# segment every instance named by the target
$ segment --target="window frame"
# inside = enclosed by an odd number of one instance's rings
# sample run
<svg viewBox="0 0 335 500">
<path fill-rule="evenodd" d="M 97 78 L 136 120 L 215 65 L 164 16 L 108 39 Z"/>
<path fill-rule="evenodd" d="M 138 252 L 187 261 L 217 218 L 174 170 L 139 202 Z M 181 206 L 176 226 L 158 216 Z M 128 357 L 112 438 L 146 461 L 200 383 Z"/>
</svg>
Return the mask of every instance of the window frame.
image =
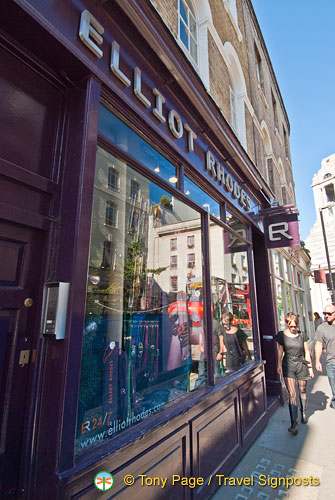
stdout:
<svg viewBox="0 0 335 500">
<path fill-rule="evenodd" d="M 192 0 L 178 0 L 177 13 L 178 39 L 184 51 L 195 66 L 199 70 L 199 31 L 196 13 L 196 10 L 193 4 Z M 182 38 L 181 30 L 181 26 L 183 26 L 185 30 L 187 37 L 188 46 L 186 46 Z M 190 15 L 193 18 L 195 27 L 196 36 L 193 35 L 190 25 Z M 192 55 L 191 50 L 191 40 L 195 44 L 196 52 L 196 58 Z M 187 18 L 187 23 L 185 20 L 181 12 L 181 3 L 182 3 L 186 12 Z M 190 4 L 192 5 L 193 13 L 191 9 Z"/>
<path fill-rule="evenodd" d="M 109 165 L 108 168 L 108 173 L 107 186 L 108 188 L 119 192 L 120 190 L 120 174 L 118 170 L 116 169 L 114 165 Z M 114 175 L 116 179 L 116 183 L 111 183 L 110 180 L 112 170 L 114 173 Z"/>
<path fill-rule="evenodd" d="M 105 222 L 105 226 L 106 226 L 114 228 L 118 228 L 118 207 L 116 203 L 115 202 L 110 200 L 106 200 Z M 112 208 L 113 210 L 113 218 L 110 217 L 109 212 Z"/>
</svg>

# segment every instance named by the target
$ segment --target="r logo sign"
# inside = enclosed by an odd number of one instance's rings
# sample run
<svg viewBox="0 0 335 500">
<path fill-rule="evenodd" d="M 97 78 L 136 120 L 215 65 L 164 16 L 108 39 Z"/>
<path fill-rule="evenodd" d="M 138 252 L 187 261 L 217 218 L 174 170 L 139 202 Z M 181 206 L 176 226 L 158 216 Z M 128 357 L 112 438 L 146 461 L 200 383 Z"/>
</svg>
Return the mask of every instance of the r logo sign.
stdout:
<svg viewBox="0 0 335 500">
<path fill-rule="evenodd" d="M 280 207 L 281 211 L 274 213 L 269 212 L 264 219 L 264 229 L 267 248 L 275 248 L 292 246 L 300 244 L 299 230 L 298 217 L 298 213 L 292 213 L 292 211 L 285 211 L 285 207 Z"/>
<path fill-rule="evenodd" d="M 293 240 L 293 236 L 292 236 L 288 233 L 289 229 L 289 224 L 286 222 L 279 222 L 281 223 L 276 223 L 268 225 L 269 240 L 272 241 L 281 241 L 281 236 L 286 238 L 289 240 Z"/>
</svg>

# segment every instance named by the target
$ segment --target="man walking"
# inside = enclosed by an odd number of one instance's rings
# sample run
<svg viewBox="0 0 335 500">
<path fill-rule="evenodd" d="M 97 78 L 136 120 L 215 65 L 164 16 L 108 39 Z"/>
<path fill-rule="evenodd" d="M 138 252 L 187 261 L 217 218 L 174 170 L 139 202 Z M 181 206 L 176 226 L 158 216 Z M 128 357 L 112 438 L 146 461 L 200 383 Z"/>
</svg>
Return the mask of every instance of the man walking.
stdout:
<svg viewBox="0 0 335 500">
<path fill-rule="evenodd" d="M 315 336 L 316 337 L 315 352 L 315 367 L 317 371 L 322 371 L 322 366 L 320 361 L 323 345 L 326 350 L 326 369 L 332 392 L 332 398 L 330 404 L 331 408 L 335 409 L 335 304 L 330 304 L 325 306 L 323 314 L 324 314 L 326 321 L 317 328 Z"/>
</svg>

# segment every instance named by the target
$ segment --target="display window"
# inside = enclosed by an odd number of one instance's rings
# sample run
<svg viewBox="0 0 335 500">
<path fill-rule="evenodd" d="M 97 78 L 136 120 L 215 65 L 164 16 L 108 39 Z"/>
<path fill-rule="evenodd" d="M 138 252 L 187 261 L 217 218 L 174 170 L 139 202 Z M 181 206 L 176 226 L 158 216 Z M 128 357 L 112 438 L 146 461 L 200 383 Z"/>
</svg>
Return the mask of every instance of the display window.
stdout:
<svg viewBox="0 0 335 500">
<path fill-rule="evenodd" d="M 231 233 L 220 225 L 212 221 L 210 227 L 210 261 L 213 328 L 212 340 L 215 372 L 215 377 L 227 376 L 239 370 L 254 359 L 254 350 L 250 288 L 247 252 L 249 247 L 246 241 L 238 238 L 237 233 Z M 237 219 L 234 226 L 237 227 Z"/>
<path fill-rule="evenodd" d="M 287 313 L 292 311 L 299 315 L 300 319 L 300 326 L 303 331 L 308 331 L 308 313 L 304 298 L 304 277 L 302 272 L 291 262 L 278 251 L 272 251 L 272 255 L 274 267 L 275 281 L 275 291 L 279 324 L 279 329 L 285 329 L 285 316 Z"/>
<path fill-rule="evenodd" d="M 101 105 L 99 121 L 99 145 L 96 158 L 85 315 L 75 451 L 78 455 L 99 445 L 155 414 L 189 393 L 207 385 L 208 355 L 215 357 L 215 376 L 227 376 L 241 369 L 254 358 L 248 259 L 249 244 L 247 238 L 248 226 L 229 213 L 229 224 L 220 223 L 220 204 L 186 176 L 181 181 L 185 202 L 178 195 L 178 171 L 176 167 L 105 107 Z M 204 326 L 203 251 L 205 226 L 201 223 L 206 210 L 209 218 L 210 262 L 212 304 L 209 310 L 212 315 L 214 352 L 208 353 L 208 338 Z M 188 206 L 186 197 L 193 201 Z"/>
<path fill-rule="evenodd" d="M 167 407 L 173 401 L 196 389 L 208 380 L 206 369 L 199 369 L 201 339 L 204 335 L 204 316 L 202 294 L 202 235 L 201 214 L 137 171 L 126 162 L 98 146 L 96 160 L 86 304 L 77 423 L 76 454 L 93 448 Z M 136 135 L 112 115 L 110 123 L 106 123 L 104 114 L 100 128 L 114 137 L 119 137 L 117 129 L 120 124 L 123 135 L 137 152 L 137 157 L 144 151 L 141 158 L 144 164 L 165 166 L 157 175 L 163 174 L 168 181 L 175 172 L 174 167 L 142 140 L 136 141 Z M 117 173 L 117 190 L 111 187 L 111 169 Z"/>
</svg>

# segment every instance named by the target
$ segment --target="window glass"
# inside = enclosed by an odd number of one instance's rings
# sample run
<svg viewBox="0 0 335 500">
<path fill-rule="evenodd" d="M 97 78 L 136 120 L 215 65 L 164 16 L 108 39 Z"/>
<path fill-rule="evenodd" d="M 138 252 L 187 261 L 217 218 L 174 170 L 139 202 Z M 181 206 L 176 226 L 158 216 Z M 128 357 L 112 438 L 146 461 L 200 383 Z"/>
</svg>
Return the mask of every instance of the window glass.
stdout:
<svg viewBox="0 0 335 500">
<path fill-rule="evenodd" d="M 175 166 L 172 164 L 126 125 L 121 121 L 106 108 L 100 105 L 99 122 L 99 132 L 116 145 L 123 150 L 129 153 L 135 159 L 140 162 L 157 175 L 174 185 L 177 183 L 177 174 Z"/>
<path fill-rule="evenodd" d="M 180 0 L 179 3 L 180 10 L 180 14 L 183 20 L 184 20 L 186 24 L 188 23 L 188 19 L 187 12 L 188 8 L 184 1 L 182 0 Z"/>
<path fill-rule="evenodd" d="M 301 272 L 297 271 L 297 276 L 298 286 L 300 287 L 304 286 L 301 284 L 303 283 L 302 280 L 302 276 Z"/>
<path fill-rule="evenodd" d="M 280 276 L 280 264 L 279 255 L 277 251 L 273 250 L 272 252 L 273 258 L 274 271 L 275 275 Z"/>
<path fill-rule="evenodd" d="M 211 222 L 210 231 L 210 250 L 211 284 L 213 319 L 213 342 L 215 370 L 215 376 L 228 375 L 241 368 L 254 358 L 251 305 L 247 252 L 247 245 L 225 230 Z"/>
<path fill-rule="evenodd" d="M 114 166 L 109 166 L 108 173 L 108 187 L 111 189 L 118 190 L 119 188 L 119 174 L 117 170 L 116 170 Z"/>
<path fill-rule="evenodd" d="M 173 401 L 206 382 L 206 368 L 198 365 L 202 355 L 201 340 L 204 336 L 203 325 L 201 229 L 201 219 L 198 213 L 114 156 L 98 147 L 96 163 L 86 304 L 78 410 L 76 453 L 95 447 L 169 405 Z M 119 171 L 120 191 L 109 190 L 104 180 L 108 173 L 108 165 L 112 162 Z M 112 219 L 112 207 L 118 207 L 118 224 L 106 224 L 106 206 L 110 207 L 107 216 Z M 188 238 L 194 235 L 194 245 L 190 259 L 187 252 Z M 166 249 L 175 248 L 173 257 Z M 178 262 L 178 269 L 171 268 Z M 178 248 L 174 245 L 178 236 Z"/>
<path fill-rule="evenodd" d="M 177 250 L 177 238 L 173 238 L 171 239 L 170 240 L 170 249 L 171 251 L 176 250 Z"/>
<path fill-rule="evenodd" d="M 285 280 L 290 281 L 289 272 L 289 267 L 290 265 L 287 259 L 285 258 L 283 258 L 283 262 L 284 274 Z"/>
<path fill-rule="evenodd" d="M 170 267 L 173 268 L 177 268 L 177 255 L 171 255 L 170 260 Z"/>
<path fill-rule="evenodd" d="M 179 0 L 178 2 L 179 10 L 178 8 L 179 28 L 179 37 L 185 47 L 191 56 L 191 57 L 197 65 L 197 45 L 198 41 L 197 30 L 197 24 L 194 9 L 190 0 Z"/>
<path fill-rule="evenodd" d="M 187 244 L 188 248 L 193 248 L 194 246 L 194 235 L 190 235 L 188 236 L 187 237 Z"/>
<path fill-rule="evenodd" d="M 214 200 L 199 187 L 187 177 L 185 175 L 184 180 L 184 193 L 188 196 L 194 201 L 200 205 L 216 217 L 220 218 L 220 207 L 219 203 Z"/>
<path fill-rule="evenodd" d="M 235 94 L 231 87 L 229 87 L 230 95 L 230 105 L 231 121 L 231 125 L 235 132 L 237 131 L 237 123 L 236 104 L 236 99 Z"/>
<path fill-rule="evenodd" d="M 230 227 L 241 236 L 246 239 L 248 239 L 248 226 L 237 217 L 233 214 L 226 210 L 226 222 L 229 226 Z"/>
<path fill-rule="evenodd" d="M 109 226 L 116 227 L 117 227 L 118 210 L 117 205 L 117 204 L 111 201 L 107 201 L 106 204 L 106 209 L 105 224 Z"/>
<path fill-rule="evenodd" d="M 275 278 L 276 304 L 277 302 L 278 317 L 280 325 L 280 328 L 283 329 L 285 328 L 285 312 L 284 308 L 283 291 L 283 282 L 277 278 Z"/>
<path fill-rule="evenodd" d="M 188 50 L 189 48 L 189 43 L 188 38 L 187 29 L 184 23 L 182 22 L 180 22 L 180 38 L 183 43 Z"/>
<path fill-rule="evenodd" d="M 286 295 L 287 305 L 288 311 L 293 311 L 292 299 L 291 294 L 291 288 L 289 284 L 287 283 L 285 284 L 286 290 Z"/>
</svg>

